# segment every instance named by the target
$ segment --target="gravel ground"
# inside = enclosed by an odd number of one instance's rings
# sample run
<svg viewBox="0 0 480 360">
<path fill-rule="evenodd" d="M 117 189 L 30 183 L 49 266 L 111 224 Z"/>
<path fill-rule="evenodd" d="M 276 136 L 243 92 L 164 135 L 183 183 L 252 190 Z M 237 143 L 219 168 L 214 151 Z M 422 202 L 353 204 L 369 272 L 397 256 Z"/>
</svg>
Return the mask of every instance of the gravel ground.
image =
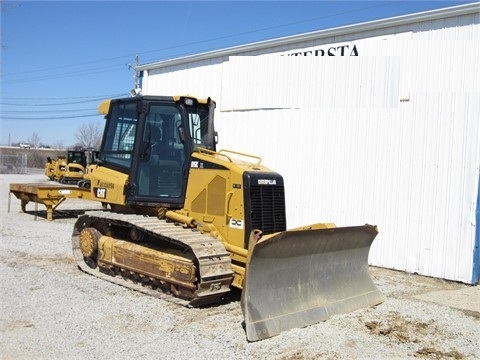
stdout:
<svg viewBox="0 0 480 360">
<path fill-rule="evenodd" d="M 80 272 L 73 261 L 70 238 L 77 211 L 59 212 L 53 222 L 46 221 L 44 210 L 34 222 L 33 204 L 27 205 L 27 213 L 20 212 L 20 201 L 12 195 L 10 213 L 7 210 L 9 183 L 45 182 L 46 178 L 38 172 L 25 175 L 0 175 L 0 213 L 1 217 L 0 266 L 0 359 L 130 359 L 285 359 L 378 359 L 405 358 L 480 359 L 479 335 L 480 331 L 480 312 L 463 310 L 429 301 L 425 294 L 447 290 L 463 290 L 470 287 L 466 285 L 378 268 L 371 268 L 373 280 L 386 297 L 386 301 L 378 306 L 334 317 L 322 323 L 305 328 L 292 330 L 270 339 L 252 343 L 247 342 L 242 325 L 243 318 L 237 293 L 224 303 L 206 308 L 186 308 L 124 288 Z M 79 200 L 68 200 L 60 208 L 82 210 L 101 207 L 95 203 Z"/>
</svg>

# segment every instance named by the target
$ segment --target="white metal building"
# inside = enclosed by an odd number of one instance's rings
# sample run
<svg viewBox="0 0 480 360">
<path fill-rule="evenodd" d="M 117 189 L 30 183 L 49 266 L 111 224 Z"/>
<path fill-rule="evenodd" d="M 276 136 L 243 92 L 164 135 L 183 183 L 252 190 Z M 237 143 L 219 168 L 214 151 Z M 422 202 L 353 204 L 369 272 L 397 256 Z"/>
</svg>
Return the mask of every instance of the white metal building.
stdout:
<svg viewBox="0 0 480 360">
<path fill-rule="evenodd" d="M 219 147 L 262 156 L 263 164 L 285 176 L 288 228 L 316 222 L 335 222 L 339 227 L 369 223 L 378 225 L 380 233 L 371 248 L 369 260 L 372 265 L 474 284 L 479 281 L 480 257 L 479 200 L 480 160 L 480 3 L 476 3 L 276 39 L 138 66 L 143 94 L 188 94 L 215 99 L 217 103 L 216 126 L 219 133 Z"/>
</svg>

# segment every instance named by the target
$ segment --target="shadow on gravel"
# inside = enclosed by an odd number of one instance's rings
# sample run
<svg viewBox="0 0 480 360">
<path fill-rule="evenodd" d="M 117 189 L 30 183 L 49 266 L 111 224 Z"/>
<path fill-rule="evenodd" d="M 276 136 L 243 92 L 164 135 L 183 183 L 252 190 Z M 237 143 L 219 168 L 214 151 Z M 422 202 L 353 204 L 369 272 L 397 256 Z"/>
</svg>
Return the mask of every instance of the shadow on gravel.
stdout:
<svg viewBox="0 0 480 360">
<path fill-rule="evenodd" d="M 241 298 L 241 290 L 237 288 L 231 286 L 230 290 L 221 301 L 214 303 L 201 306 L 199 308 L 205 309 L 214 308 L 220 307 L 233 302 L 240 302 Z"/>
<path fill-rule="evenodd" d="M 82 215 L 87 211 L 92 211 L 92 209 L 87 209 L 83 210 L 55 210 L 53 213 L 53 220 L 60 219 L 65 219 L 76 218 L 80 215 Z M 38 210 L 36 213 L 37 216 L 46 220 L 47 218 L 47 211 L 45 210 Z M 30 215 L 35 216 L 35 211 L 33 210 L 28 210 L 24 212 Z"/>
<path fill-rule="evenodd" d="M 231 287 L 229 292 L 220 304 L 227 304 L 233 302 L 239 302 L 241 299 L 241 292 L 243 292 L 239 289 L 234 287 Z"/>
</svg>

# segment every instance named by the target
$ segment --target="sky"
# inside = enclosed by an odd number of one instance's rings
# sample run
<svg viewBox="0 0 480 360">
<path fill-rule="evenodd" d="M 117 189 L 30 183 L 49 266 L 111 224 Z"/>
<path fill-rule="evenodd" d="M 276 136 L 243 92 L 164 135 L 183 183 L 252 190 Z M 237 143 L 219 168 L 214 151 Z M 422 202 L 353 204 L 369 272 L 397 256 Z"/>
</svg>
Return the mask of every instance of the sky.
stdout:
<svg viewBox="0 0 480 360">
<path fill-rule="evenodd" d="M 476 2 L 473 1 L 275 1 L 17 1 L 1 0 L 1 33 L 0 62 L 1 70 L 0 107 L 0 146 L 29 141 L 35 133 L 43 145 L 71 147 L 78 142 L 75 136 L 81 126 L 102 121 L 103 117 L 97 113 L 98 104 L 104 99 L 128 96 L 134 85 L 134 66 L 137 55 L 140 65 L 148 63 L 303 33 Z"/>
</svg>

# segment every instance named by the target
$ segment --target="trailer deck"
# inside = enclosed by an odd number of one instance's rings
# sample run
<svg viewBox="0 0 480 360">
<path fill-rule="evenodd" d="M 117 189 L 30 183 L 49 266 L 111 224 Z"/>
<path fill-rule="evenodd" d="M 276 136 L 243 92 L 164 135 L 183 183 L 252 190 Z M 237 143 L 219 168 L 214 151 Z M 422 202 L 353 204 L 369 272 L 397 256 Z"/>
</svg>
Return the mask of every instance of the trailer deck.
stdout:
<svg viewBox="0 0 480 360">
<path fill-rule="evenodd" d="M 8 212 L 10 212 L 10 206 L 11 194 L 14 194 L 17 198 L 21 200 L 21 208 L 23 212 L 26 212 L 26 206 L 30 201 L 35 203 L 35 219 L 36 221 L 39 203 L 45 205 L 47 214 L 47 221 L 53 221 L 53 214 L 56 208 L 67 199 L 77 199 L 92 200 L 90 189 L 81 188 L 77 186 L 48 183 L 26 183 L 24 184 L 18 183 L 16 184 L 10 184 L 9 198 L 8 203 Z"/>
</svg>

